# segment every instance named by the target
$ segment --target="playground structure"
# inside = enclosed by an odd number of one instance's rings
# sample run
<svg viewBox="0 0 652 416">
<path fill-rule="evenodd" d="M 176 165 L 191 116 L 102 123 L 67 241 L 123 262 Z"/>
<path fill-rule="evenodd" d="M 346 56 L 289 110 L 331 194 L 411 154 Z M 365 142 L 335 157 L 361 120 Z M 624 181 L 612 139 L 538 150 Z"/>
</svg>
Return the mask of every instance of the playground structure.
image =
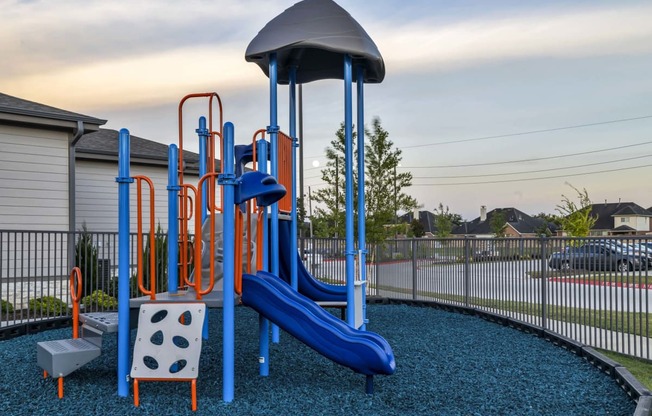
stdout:
<svg viewBox="0 0 652 416">
<path fill-rule="evenodd" d="M 278 343 L 280 327 L 324 356 L 365 376 L 367 393 L 373 393 L 373 375 L 394 373 L 395 365 L 392 349 L 382 337 L 366 330 L 365 286 L 364 171 L 364 142 L 358 141 L 358 250 L 355 251 L 353 205 L 352 87 L 354 68 L 356 76 L 358 137 L 364 138 L 364 82 L 381 82 L 384 76 L 384 63 L 376 47 L 363 29 L 348 13 L 330 0 L 303 0 L 270 21 L 251 42 L 246 53 L 246 59 L 259 65 L 270 81 L 270 125 L 254 133 L 252 143 L 235 146 L 235 126 L 223 120 L 222 101 L 216 93 L 190 94 L 179 103 L 179 142 L 169 146 L 168 203 L 168 292 L 156 294 L 154 246 L 154 191 L 151 180 L 142 176 L 129 176 L 129 131 L 120 130 L 118 181 L 119 197 L 119 263 L 117 323 L 110 325 L 118 334 L 117 369 L 118 395 L 124 397 L 129 395 L 129 377 L 134 378 L 134 403 L 138 405 L 138 380 L 190 381 L 192 385 L 192 408 L 196 408 L 196 383 L 201 342 L 194 342 L 200 323 L 207 338 L 206 307 L 223 307 L 223 400 L 228 403 L 234 399 L 234 308 L 238 298 L 260 314 L 259 363 L 261 377 L 269 374 L 269 331 Z M 330 78 L 344 80 L 346 239 L 346 286 L 333 286 L 316 281 L 301 264 L 297 245 L 296 148 L 296 84 Z M 144 237 L 143 225 L 142 182 L 149 186 L 149 213 L 150 272 L 149 287 L 144 286 L 143 259 L 138 255 L 136 279 L 143 298 L 129 299 L 130 271 L 129 257 L 130 185 L 135 182 L 137 189 L 138 252 L 142 253 Z M 184 182 L 183 106 L 188 99 L 208 99 L 208 119 L 200 117 L 197 130 L 200 159 L 200 179 L 196 185 Z M 173 317 L 191 316 L 190 332 L 185 333 L 186 347 L 168 342 L 179 335 L 162 331 L 164 340 L 159 346 L 152 338 L 161 322 L 144 318 L 139 321 L 139 333 L 130 373 L 130 311 L 140 307 L 140 317 L 163 311 Z M 62 397 L 63 377 L 92 358 L 85 358 L 62 370 L 57 352 L 45 351 L 38 363 L 54 377 L 58 377 Z M 289 85 L 289 135 L 280 131 L 277 114 L 278 83 Z M 314 302 L 336 302 L 346 306 L 346 322 L 341 322 Z M 66 355 L 80 357 L 79 349 L 68 348 Z M 191 240 L 188 229 L 193 220 L 196 238 Z M 174 326 L 184 330 L 184 319 L 178 318 Z M 313 37 L 310 33 L 330 33 L 335 36 Z M 177 356 L 167 350 L 183 349 L 183 356 Z M 281 30 L 288 25 L 294 25 L 295 31 Z M 89 356 L 99 353 L 100 342 Z M 219 152 L 220 170 L 214 165 Z M 214 122 L 214 106 L 219 120 Z M 150 358 L 158 364 L 147 365 Z"/>
</svg>

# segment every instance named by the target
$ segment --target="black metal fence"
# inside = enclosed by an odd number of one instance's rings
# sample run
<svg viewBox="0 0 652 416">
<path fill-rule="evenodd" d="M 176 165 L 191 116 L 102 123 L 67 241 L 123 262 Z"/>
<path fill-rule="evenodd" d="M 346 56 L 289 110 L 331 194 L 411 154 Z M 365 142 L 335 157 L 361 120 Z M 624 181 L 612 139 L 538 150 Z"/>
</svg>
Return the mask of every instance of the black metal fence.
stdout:
<svg viewBox="0 0 652 416">
<path fill-rule="evenodd" d="M 650 297 L 652 265 L 652 239 L 631 237 L 627 238 L 596 238 L 582 239 L 554 238 L 485 239 L 407 240 L 392 241 L 376 248 L 374 260 L 368 267 L 369 294 L 401 299 L 429 300 L 479 309 L 528 323 L 591 346 L 650 359 Z M 324 260 L 324 275 L 341 270 Z"/>
<path fill-rule="evenodd" d="M 368 294 L 398 299 L 430 300 L 448 304 L 476 308 L 525 322 L 592 346 L 650 359 L 650 291 L 652 287 L 652 240 L 645 237 L 610 238 L 585 238 L 587 239 L 544 238 L 481 239 L 477 238 L 391 240 L 377 246 L 367 247 L 365 268 Z M 52 317 L 68 316 L 70 303 L 69 274 L 73 266 L 81 267 L 83 276 L 84 310 L 111 310 L 116 308 L 118 250 L 117 233 L 89 233 L 0 231 L 0 325 L 7 326 Z M 329 283 L 345 284 L 345 241 L 341 239 L 300 239 L 299 250 L 306 267 L 314 276 Z M 142 252 L 138 253 L 135 235 L 131 235 L 130 263 L 131 296 L 138 296 L 134 277 L 138 258 L 147 254 L 149 242 L 145 241 Z M 167 254 L 159 251 L 156 267 L 159 280 L 166 280 Z M 157 247 L 164 246 L 165 235 L 157 235 Z"/>
<path fill-rule="evenodd" d="M 69 275 L 74 266 L 80 267 L 82 274 L 82 307 L 87 311 L 115 310 L 117 306 L 117 266 L 119 261 L 117 233 L 29 231 L 0 231 L 0 325 L 7 326 L 52 317 L 69 316 L 72 302 L 70 290 Z M 133 233 L 130 237 L 131 251 L 129 259 L 131 276 L 135 276 L 138 256 L 145 256 L 149 253 L 150 241 L 145 235 L 142 253 L 137 253 L 137 236 Z M 166 276 L 167 258 L 156 263 L 157 276 Z M 135 279 L 130 279 L 131 297 L 139 296 Z M 154 236 L 159 243 L 165 240 L 165 235 Z M 145 280 L 149 278 L 149 264 L 146 265 Z"/>
</svg>

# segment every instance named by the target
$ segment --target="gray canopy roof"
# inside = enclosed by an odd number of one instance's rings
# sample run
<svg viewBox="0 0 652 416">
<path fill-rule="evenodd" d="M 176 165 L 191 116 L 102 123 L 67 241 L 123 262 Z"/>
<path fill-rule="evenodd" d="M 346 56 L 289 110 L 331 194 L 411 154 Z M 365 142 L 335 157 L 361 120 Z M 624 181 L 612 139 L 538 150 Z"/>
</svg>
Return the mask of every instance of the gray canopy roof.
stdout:
<svg viewBox="0 0 652 416">
<path fill-rule="evenodd" d="M 297 83 L 305 83 L 322 79 L 343 79 L 343 56 L 349 53 L 353 58 L 353 65 L 362 64 L 365 69 L 364 81 L 368 83 L 380 83 L 384 79 L 385 73 L 384 61 L 375 44 L 359 23 L 352 18 L 349 13 L 331 0 L 304 0 L 289 8 L 269 22 L 248 45 L 245 55 L 246 60 L 258 64 L 265 74 L 269 77 L 269 53 L 277 52 L 278 82 L 286 85 L 289 81 L 290 66 L 297 65 Z"/>
</svg>

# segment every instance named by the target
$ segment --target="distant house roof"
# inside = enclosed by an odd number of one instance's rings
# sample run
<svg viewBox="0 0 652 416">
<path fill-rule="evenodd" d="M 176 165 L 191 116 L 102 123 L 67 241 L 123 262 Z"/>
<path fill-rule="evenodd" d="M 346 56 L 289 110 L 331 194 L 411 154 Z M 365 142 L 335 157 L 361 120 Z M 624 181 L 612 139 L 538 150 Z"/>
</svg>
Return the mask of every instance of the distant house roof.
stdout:
<svg viewBox="0 0 652 416">
<path fill-rule="evenodd" d="M 629 226 L 625 225 L 621 225 L 621 226 L 615 228 L 614 231 L 625 231 L 629 232 L 631 231 L 635 231 L 637 230 Z"/>
<path fill-rule="evenodd" d="M 423 226 L 424 232 L 429 233 L 436 234 L 437 231 L 435 223 L 435 216 L 432 212 L 426 211 L 418 211 L 418 220 L 421 224 Z M 404 223 L 411 223 L 415 217 L 413 212 L 410 212 L 403 215 L 399 218 L 399 222 Z"/>
<path fill-rule="evenodd" d="M 614 223 L 613 216 L 637 216 L 652 217 L 652 212 L 633 202 L 621 202 L 617 203 L 600 203 L 591 205 L 591 215 L 597 216 L 597 220 L 592 229 L 595 230 L 610 230 L 614 228 Z"/>
<path fill-rule="evenodd" d="M 76 122 L 80 121 L 86 124 L 85 130 L 89 131 L 96 130 L 102 125 L 106 123 L 106 120 L 68 111 L 42 104 L 0 93 L 0 114 L 4 115 L 3 119 L 6 121 L 13 121 L 17 123 L 24 123 L 28 122 L 30 118 L 43 119 L 47 119 L 55 121 L 72 122 Z"/>
<path fill-rule="evenodd" d="M 451 233 L 459 235 L 489 235 L 494 234 L 490 226 L 492 218 L 499 212 L 503 214 L 507 223 L 516 230 L 519 234 L 537 234 L 545 224 L 551 231 L 555 231 L 556 227 L 552 224 L 546 223 L 546 221 L 540 218 L 535 218 L 530 216 L 515 208 L 497 208 L 488 212 L 484 221 L 479 217 L 470 222 L 466 222 L 455 228 Z"/>
<path fill-rule="evenodd" d="M 118 157 L 118 148 L 119 132 L 112 129 L 101 129 L 95 132 L 83 135 L 76 147 L 76 157 L 80 159 L 89 159 L 98 160 L 117 161 Z M 135 162 L 165 166 L 168 164 L 168 145 L 156 142 L 136 136 L 130 134 L 131 160 Z M 183 155 L 187 170 L 195 172 L 199 171 L 199 155 L 195 153 L 184 150 Z"/>
</svg>

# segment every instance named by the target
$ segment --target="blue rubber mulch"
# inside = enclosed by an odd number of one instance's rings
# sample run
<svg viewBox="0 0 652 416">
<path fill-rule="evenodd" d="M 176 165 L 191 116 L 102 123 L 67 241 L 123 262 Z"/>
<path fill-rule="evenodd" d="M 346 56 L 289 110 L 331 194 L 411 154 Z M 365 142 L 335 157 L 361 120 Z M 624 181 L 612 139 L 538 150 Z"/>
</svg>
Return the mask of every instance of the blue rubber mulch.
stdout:
<svg viewBox="0 0 652 416">
<path fill-rule="evenodd" d="M 221 310 L 211 310 L 211 337 L 203 346 L 198 384 L 198 415 L 317 415 L 321 414 L 422 415 L 632 415 L 636 406 L 611 378 L 580 358 L 537 337 L 473 317 L 434 309 L 395 305 L 368 305 L 369 329 L 382 334 L 394 348 L 398 370 L 393 376 L 375 376 L 375 396 L 364 394 L 364 377 L 327 360 L 286 334 L 282 334 L 281 343 L 272 345 L 270 377 L 258 377 L 257 314 L 242 306 L 236 309 L 236 376 L 235 399 L 230 405 L 222 403 L 221 366 Z M 43 380 L 36 362 L 36 341 L 70 338 L 70 329 L 58 329 L 0 342 L 0 415 L 165 415 L 190 414 L 190 383 L 141 383 L 141 407 L 133 407 L 132 397 L 119 399 L 116 392 L 115 335 L 106 335 L 102 356 L 65 378 L 65 397 L 60 401 L 56 396 L 56 382 L 51 379 Z"/>
</svg>

